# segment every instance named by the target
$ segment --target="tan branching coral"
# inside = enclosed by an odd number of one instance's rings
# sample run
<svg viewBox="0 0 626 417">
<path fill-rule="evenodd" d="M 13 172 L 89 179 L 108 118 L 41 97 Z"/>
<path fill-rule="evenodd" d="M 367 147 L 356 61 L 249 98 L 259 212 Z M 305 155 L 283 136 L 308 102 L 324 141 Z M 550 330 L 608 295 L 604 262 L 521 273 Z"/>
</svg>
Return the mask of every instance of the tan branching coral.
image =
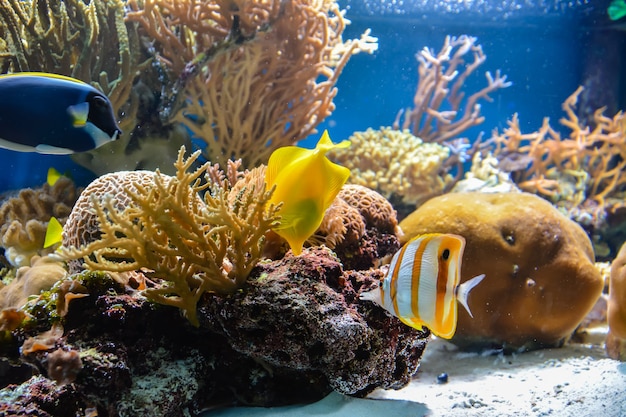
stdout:
<svg viewBox="0 0 626 417">
<path fill-rule="evenodd" d="M 277 207 L 267 205 L 271 192 L 262 187 L 235 187 L 228 178 L 238 178 L 251 184 L 259 184 L 258 180 L 245 177 L 260 175 L 256 170 L 226 177 L 218 168 L 207 163 L 193 171 L 192 167 L 200 154 L 199 150 L 186 159 L 182 147 L 175 164 L 176 176 L 170 177 L 159 173 L 129 173 L 127 180 L 118 174 L 114 186 L 122 185 L 111 193 L 101 193 L 102 183 L 107 181 L 106 176 L 100 178 L 95 186 L 88 186 L 83 193 L 72 215 L 79 218 L 94 212 L 98 227 L 98 232 L 82 230 L 70 221 L 64 231 L 64 258 L 82 258 L 89 269 L 116 272 L 142 270 L 150 277 L 164 282 L 146 290 L 144 294 L 153 301 L 180 308 L 192 324 L 197 325 L 196 304 L 204 292 L 231 293 L 244 284 L 252 268 L 260 258 L 264 234 L 277 222 Z M 82 247 L 71 246 L 71 242 L 82 240 L 86 236 L 92 236 Z M 137 174 L 144 178 L 136 182 Z M 213 182 L 216 177 L 222 182 Z"/>
<path fill-rule="evenodd" d="M 266 162 L 273 150 L 281 146 L 290 145 L 314 132 L 317 125 L 334 110 L 333 99 L 337 92 L 335 85 L 342 70 L 351 56 L 361 51 L 373 52 L 377 46 L 366 30 L 360 39 L 343 41 L 341 36 L 347 22 L 335 1 L 227 0 L 204 1 L 194 0 L 131 0 L 128 20 L 137 22 L 148 37 L 155 40 L 154 47 L 169 79 L 170 90 L 163 97 L 162 117 L 182 123 L 207 144 L 203 153 L 206 159 L 224 165 L 228 159 L 242 159 L 244 167 L 253 167 Z"/>
<path fill-rule="evenodd" d="M 17 197 L 9 199 L 0 206 L 0 244 L 5 250 L 5 256 L 13 266 L 25 266 L 30 265 L 30 259 L 36 254 L 42 255 L 48 253 L 52 250 L 43 248 L 48 223 L 51 217 L 55 217 L 63 224 L 70 213 L 79 193 L 72 180 L 66 177 L 62 177 L 52 186 L 45 184 L 39 189 L 22 189 Z"/>
<path fill-rule="evenodd" d="M 405 204 L 417 205 L 434 196 L 442 194 L 451 184 L 453 179 L 447 172 L 448 167 L 447 162 L 450 152 L 448 147 L 435 143 L 426 143 L 414 136 L 407 130 L 402 131 L 384 127 L 379 130 L 368 129 L 364 132 L 356 132 L 350 138 L 352 145 L 348 148 L 329 151 L 330 157 L 351 170 L 351 175 L 348 181 L 376 190 L 386 198 L 400 200 Z"/>
<path fill-rule="evenodd" d="M 512 85 L 499 70 L 493 75 L 489 72 L 485 73 L 487 84 L 483 89 L 468 95 L 463 89 L 466 79 L 486 61 L 486 56 L 476 38 L 465 35 L 457 37 L 447 36 L 441 50 L 437 53 L 427 47 L 417 54 L 419 79 L 414 98 L 414 108 L 406 110 L 402 124 L 400 124 L 401 111 L 398 115 L 394 128 L 410 129 L 414 135 L 427 142 L 443 143 L 457 137 L 466 130 L 483 122 L 485 118 L 481 116 L 479 100 L 492 100 L 489 96 L 492 92 Z M 469 53 L 473 61 L 466 63 Z"/>
<path fill-rule="evenodd" d="M 540 129 L 531 133 L 521 133 L 517 114 L 508 122 L 509 127 L 501 133 L 494 131 L 491 142 L 495 144 L 494 154 L 505 164 L 521 159 L 523 163 L 516 174 L 516 180 L 521 189 L 550 197 L 557 201 L 566 200 L 570 206 L 577 206 L 588 200 L 592 200 L 601 205 L 605 203 L 606 198 L 626 189 L 626 117 L 621 111 L 612 118 L 605 116 L 603 108 L 596 110 L 593 116 L 594 127 L 583 125 L 576 114 L 577 97 L 584 90 L 580 87 L 562 103 L 566 116 L 560 119 L 560 123 L 571 131 L 569 135 L 564 137 L 550 125 L 549 120 L 545 118 Z"/>
</svg>

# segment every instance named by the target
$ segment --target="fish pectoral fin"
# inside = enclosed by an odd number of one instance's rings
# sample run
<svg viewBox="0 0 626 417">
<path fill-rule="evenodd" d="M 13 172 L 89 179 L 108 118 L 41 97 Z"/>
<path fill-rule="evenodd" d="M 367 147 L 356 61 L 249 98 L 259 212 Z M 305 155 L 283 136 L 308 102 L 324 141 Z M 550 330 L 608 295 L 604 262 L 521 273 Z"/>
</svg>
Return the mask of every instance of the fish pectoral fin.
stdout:
<svg viewBox="0 0 626 417">
<path fill-rule="evenodd" d="M 365 301 L 370 301 L 381 306 L 383 305 L 381 295 L 381 291 L 379 287 L 363 292 L 359 295 L 359 299 Z"/>
<path fill-rule="evenodd" d="M 67 155 L 72 154 L 75 152 L 73 150 L 66 148 L 62 148 L 44 144 L 39 144 L 41 145 L 38 145 L 34 148 L 37 153 L 55 155 Z"/>
<path fill-rule="evenodd" d="M 457 293 L 457 299 L 466 310 L 471 318 L 473 318 L 473 316 L 468 305 L 468 296 L 471 290 L 475 287 L 485 278 L 485 274 L 481 274 L 465 282 L 458 286 Z"/>
<path fill-rule="evenodd" d="M 72 119 L 72 123 L 74 127 L 82 127 L 86 125 L 88 119 L 89 111 L 89 102 L 84 102 L 74 105 L 68 106 L 67 111 L 69 115 L 70 115 Z"/>
</svg>

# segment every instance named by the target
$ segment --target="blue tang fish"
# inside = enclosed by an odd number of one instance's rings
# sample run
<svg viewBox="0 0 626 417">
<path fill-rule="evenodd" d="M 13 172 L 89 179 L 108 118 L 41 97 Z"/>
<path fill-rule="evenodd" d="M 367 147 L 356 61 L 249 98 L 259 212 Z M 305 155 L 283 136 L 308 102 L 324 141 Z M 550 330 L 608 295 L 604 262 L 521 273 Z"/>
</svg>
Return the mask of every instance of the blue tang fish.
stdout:
<svg viewBox="0 0 626 417">
<path fill-rule="evenodd" d="M 72 78 L 48 73 L 25 72 L 4 75 L 0 75 L 0 147 L 16 151 L 63 155 L 92 150 L 118 138 L 121 132 L 115 118 L 111 103 L 105 95 L 90 85 Z"/>
</svg>

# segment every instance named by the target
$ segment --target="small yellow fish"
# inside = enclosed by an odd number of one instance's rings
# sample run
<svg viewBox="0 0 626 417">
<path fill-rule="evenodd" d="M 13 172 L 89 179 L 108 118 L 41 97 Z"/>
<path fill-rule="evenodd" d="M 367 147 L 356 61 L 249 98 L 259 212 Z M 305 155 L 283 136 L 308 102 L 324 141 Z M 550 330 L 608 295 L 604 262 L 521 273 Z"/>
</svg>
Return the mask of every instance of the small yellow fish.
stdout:
<svg viewBox="0 0 626 417">
<path fill-rule="evenodd" d="M 473 318 L 467 302 L 469 292 L 485 278 L 484 274 L 475 277 L 459 285 L 461 264 L 465 241 L 463 237 L 451 234 L 426 234 L 415 237 L 404 245 L 393 257 L 388 271 L 379 288 L 361 294 L 360 299 L 371 301 L 381 306 L 404 323 L 417 329 L 429 328 L 433 334 L 449 340 L 455 334 L 457 323 L 457 302 L 458 300 Z"/>
<path fill-rule="evenodd" d="M 47 184 L 51 187 L 55 185 L 59 178 L 63 176 L 58 170 L 53 167 L 48 168 L 47 179 Z"/>
<path fill-rule="evenodd" d="M 299 255 L 302 251 L 303 244 L 317 229 L 321 224 L 325 211 L 331 204 L 350 175 L 350 170 L 330 161 L 325 155 L 330 150 L 336 148 L 345 148 L 350 145 L 350 141 L 343 141 L 337 144 L 333 144 L 326 130 L 313 150 L 294 146 L 282 147 L 273 152 L 269 160 L 265 178 L 266 185 L 268 189 L 275 187 L 270 203 L 277 204 L 283 202 L 279 213 L 281 217 L 279 226 L 272 230 L 287 241 L 295 255 Z"/>
<path fill-rule="evenodd" d="M 47 248 L 61 242 L 62 238 L 63 227 L 60 223 L 55 217 L 51 217 L 48 224 L 44 241 L 44 248 Z"/>
</svg>

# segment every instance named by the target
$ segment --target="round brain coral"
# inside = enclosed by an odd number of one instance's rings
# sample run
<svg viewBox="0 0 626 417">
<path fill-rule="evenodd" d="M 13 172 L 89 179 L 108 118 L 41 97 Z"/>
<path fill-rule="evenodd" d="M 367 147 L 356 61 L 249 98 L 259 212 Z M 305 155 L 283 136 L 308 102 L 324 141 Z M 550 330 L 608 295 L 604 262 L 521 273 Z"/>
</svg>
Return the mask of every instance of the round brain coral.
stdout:
<svg viewBox="0 0 626 417">
<path fill-rule="evenodd" d="M 364 186 L 353 184 L 347 184 L 342 189 L 338 195 L 338 197 L 345 201 L 350 206 L 356 208 L 364 220 L 367 228 L 374 228 L 383 233 L 396 234 L 398 231 L 398 225 L 396 212 L 388 200 L 377 192 Z"/>
<path fill-rule="evenodd" d="M 120 171 L 99 176 L 85 188 L 79 197 L 64 227 L 63 234 L 63 247 L 80 247 L 98 239 L 101 233 L 97 216 L 93 209 L 91 198 L 95 197 L 98 201 L 107 195 L 112 196 L 116 201 L 115 206 L 121 210 L 132 205 L 132 199 L 125 189 L 137 191 L 137 186 L 148 187 L 153 184 L 155 172 L 150 171 Z"/>
</svg>

